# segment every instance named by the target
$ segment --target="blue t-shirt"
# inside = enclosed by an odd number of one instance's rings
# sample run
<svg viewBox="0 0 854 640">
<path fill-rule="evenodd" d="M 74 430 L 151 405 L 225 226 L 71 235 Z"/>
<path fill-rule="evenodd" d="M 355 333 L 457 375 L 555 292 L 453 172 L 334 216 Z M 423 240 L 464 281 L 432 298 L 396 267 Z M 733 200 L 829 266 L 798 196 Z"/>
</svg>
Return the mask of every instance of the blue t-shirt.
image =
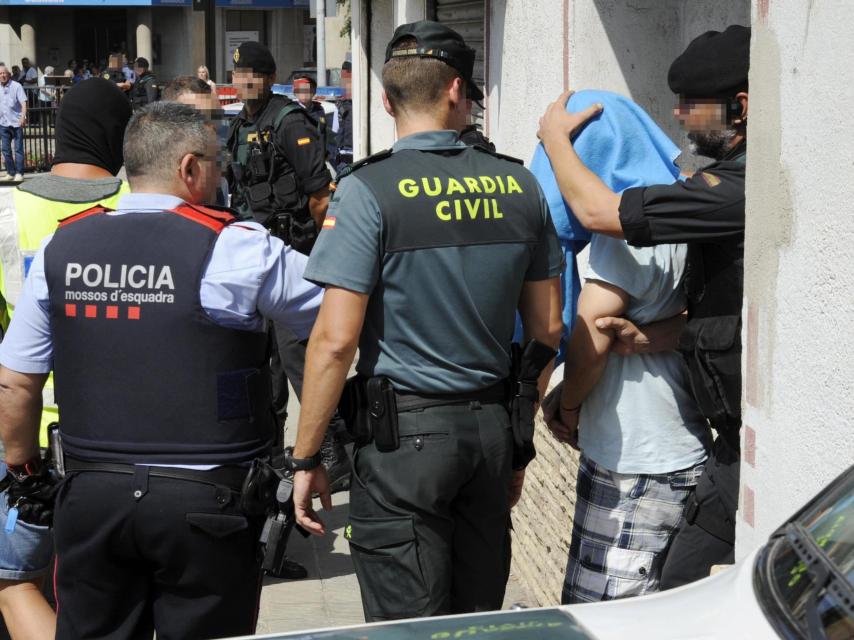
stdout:
<svg viewBox="0 0 854 640">
<path fill-rule="evenodd" d="M 604 374 L 583 403 L 579 423 L 579 445 L 586 456 L 607 469 L 621 473 L 662 474 L 694 466 L 707 458 L 711 439 L 709 426 L 699 411 L 690 389 L 685 365 L 680 354 L 674 351 L 624 357 L 610 352 Z M 587 280 L 601 281 L 622 289 L 630 296 L 625 316 L 639 326 L 674 316 L 685 310 L 686 300 L 681 285 L 686 259 L 686 245 L 662 245 L 644 248 L 629 247 L 625 241 L 595 234 L 591 242 Z"/>
</svg>

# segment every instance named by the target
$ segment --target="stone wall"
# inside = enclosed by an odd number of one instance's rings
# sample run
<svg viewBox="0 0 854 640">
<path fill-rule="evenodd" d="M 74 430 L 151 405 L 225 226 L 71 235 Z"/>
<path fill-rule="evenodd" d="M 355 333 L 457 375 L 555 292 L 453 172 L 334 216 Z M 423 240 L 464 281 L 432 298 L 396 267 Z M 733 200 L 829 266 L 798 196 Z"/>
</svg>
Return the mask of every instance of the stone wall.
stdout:
<svg viewBox="0 0 854 640">
<path fill-rule="evenodd" d="M 528 467 L 522 499 L 513 512 L 513 573 L 521 579 L 533 601 L 525 604 L 544 606 L 559 604 L 567 558 L 575 504 L 575 481 L 578 468 L 578 453 L 553 438 L 542 420 L 538 417 L 535 438 L 537 457 Z M 562 370 L 553 375 L 553 384 L 562 378 Z"/>
</svg>

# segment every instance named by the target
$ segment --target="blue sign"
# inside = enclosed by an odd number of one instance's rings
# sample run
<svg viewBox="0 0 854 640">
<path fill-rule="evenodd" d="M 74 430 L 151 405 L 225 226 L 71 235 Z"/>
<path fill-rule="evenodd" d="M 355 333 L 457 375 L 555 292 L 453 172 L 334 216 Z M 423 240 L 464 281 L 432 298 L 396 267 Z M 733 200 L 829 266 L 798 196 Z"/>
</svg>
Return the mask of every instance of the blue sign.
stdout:
<svg viewBox="0 0 854 640">
<path fill-rule="evenodd" d="M 144 6 L 192 6 L 192 0 L 0 0 L 0 6 L 8 5 L 17 6 L 84 6 L 107 7 Z"/>
</svg>

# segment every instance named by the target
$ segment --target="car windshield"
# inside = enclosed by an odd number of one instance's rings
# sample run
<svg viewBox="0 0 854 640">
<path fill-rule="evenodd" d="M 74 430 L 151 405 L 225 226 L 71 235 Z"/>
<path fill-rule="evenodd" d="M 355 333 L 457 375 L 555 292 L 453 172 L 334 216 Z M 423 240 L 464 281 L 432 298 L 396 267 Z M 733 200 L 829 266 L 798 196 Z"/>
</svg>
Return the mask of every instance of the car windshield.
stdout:
<svg viewBox="0 0 854 640">
<path fill-rule="evenodd" d="M 854 570 L 854 473 L 846 473 L 847 479 L 819 498 L 799 515 L 784 529 L 785 535 L 772 542 L 768 556 L 769 582 L 773 596 L 792 624 L 808 637 L 824 637 L 830 640 L 854 638 Z"/>
</svg>

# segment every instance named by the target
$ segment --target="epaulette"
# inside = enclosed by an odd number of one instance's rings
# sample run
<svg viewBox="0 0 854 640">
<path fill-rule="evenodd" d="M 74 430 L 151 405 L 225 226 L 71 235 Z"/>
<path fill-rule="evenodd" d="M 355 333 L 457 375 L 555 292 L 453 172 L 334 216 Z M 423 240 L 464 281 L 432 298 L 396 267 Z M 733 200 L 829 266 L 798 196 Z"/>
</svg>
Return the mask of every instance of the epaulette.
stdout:
<svg viewBox="0 0 854 640">
<path fill-rule="evenodd" d="M 236 212 L 226 207 L 211 205 L 200 205 L 187 203 L 183 203 L 171 211 L 185 218 L 209 228 L 218 234 L 224 228 L 240 219 Z"/>
<path fill-rule="evenodd" d="M 501 159 L 524 165 L 524 161 L 515 157 L 499 153 L 479 144 L 475 144 L 470 147 L 484 153 L 488 154 Z"/>
<path fill-rule="evenodd" d="M 370 164 L 386 159 L 392 155 L 392 149 L 387 149 L 354 162 L 344 168 L 336 177 L 336 183 L 338 183 L 345 177 L 359 169 Z"/>
</svg>

